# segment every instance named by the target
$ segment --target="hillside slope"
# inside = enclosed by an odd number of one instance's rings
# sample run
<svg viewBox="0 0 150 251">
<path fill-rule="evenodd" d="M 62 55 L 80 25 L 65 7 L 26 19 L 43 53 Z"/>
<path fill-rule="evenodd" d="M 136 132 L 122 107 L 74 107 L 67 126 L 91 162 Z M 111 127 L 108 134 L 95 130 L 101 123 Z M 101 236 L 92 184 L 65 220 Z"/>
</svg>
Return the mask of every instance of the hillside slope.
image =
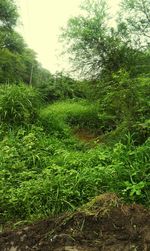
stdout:
<svg viewBox="0 0 150 251">
<path fill-rule="evenodd" d="M 150 251 L 150 212 L 139 205 L 132 205 L 128 206 L 122 204 L 115 194 L 107 193 L 97 197 L 74 213 L 67 214 L 38 222 L 15 231 L 7 231 L 1 234 L 0 239 L 1 250 L 6 251 L 21 251 L 25 250 L 50 251 L 96 251 L 100 250 L 107 251 Z"/>
</svg>

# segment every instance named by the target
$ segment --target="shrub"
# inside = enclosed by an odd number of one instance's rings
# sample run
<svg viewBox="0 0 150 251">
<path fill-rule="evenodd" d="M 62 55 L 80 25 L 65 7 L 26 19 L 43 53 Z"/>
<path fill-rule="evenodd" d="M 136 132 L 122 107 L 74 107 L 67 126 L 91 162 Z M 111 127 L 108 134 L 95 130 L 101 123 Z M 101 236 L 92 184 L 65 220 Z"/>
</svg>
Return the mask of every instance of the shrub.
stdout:
<svg viewBox="0 0 150 251">
<path fill-rule="evenodd" d="M 60 100 L 80 98 L 84 98 L 85 96 L 85 94 L 79 82 L 77 81 L 76 81 L 68 76 L 66 76 L 61 73 L 55 73 L 57 74 L 50 77 L 52 78 L 48 80 L 50 81 L 45 81 L 45 82 L 37 86 L 38 90 L 39 90 L 40 94 L 46 102 L 52 102 Z"/>
<path fill-rule="evenodd" d="M 4 123 L 15 124 L 19 125 L 20 124 L 32 123 L 36 120 L 39 106 L 40 104 L 40 99 L 38 94 L 30 85 L 30 87 L 23 84 L 15 85 L 16 84 L 12 85 L 6 84 L 8 85 L 2 85 L 0 91 L 0 121 Z"/>
</svg>

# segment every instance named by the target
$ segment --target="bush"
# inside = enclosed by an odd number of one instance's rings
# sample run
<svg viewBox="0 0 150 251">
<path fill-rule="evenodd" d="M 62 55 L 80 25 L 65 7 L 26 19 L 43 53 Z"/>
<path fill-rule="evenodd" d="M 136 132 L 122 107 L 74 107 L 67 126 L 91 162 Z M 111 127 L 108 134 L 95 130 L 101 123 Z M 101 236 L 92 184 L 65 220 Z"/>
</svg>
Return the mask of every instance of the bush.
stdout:
<svg viewBox="0 0 150 251">
<path fill-rule="evenodd" d="M 30 85 L 30 87 L 23 84 L 15 85 L 16 84 L 12 85 L 6 84 L 8 85 L 2 85 L 0 91 L 0 118 L 1 122 L 11 124 L 15 124 L 19 125 L 21 124 L 32 123 L 37 119 L 38 109 L 39 107 L 41 102 L 38 94 Z"/>
<path fill-rule="evenodd" d="M 49 81 L 45 81 L 45 82 L 37 86 L 37 88 L 40 93 L 40 94 L 45 101 L 48 102 L 52 102 L 56 101 L 61 100 L 80 98 L 84 98 L 85 96 L 85 94 L 82 88 L 80 83 L 69 77 L 64 75 L 61 73 L 56 73 L 56 75 L 53 75 Z"/>
</svg>

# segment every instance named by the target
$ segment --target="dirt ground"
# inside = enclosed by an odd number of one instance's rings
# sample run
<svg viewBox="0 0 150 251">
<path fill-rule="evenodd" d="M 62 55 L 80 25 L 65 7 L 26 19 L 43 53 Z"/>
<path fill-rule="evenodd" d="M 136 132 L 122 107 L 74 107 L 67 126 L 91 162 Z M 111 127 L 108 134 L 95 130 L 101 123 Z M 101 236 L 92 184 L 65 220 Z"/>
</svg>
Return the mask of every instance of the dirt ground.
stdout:
<svg viewBox="0 0 150 251">
<path fill-rule="evenodd" d="M 122 204 L 115 194 L 108 193 L 97 197 L 74 213 L 66 214 L 55 218 L 51 218 L 47 220 L 38 222 L 34 224 L 26 226 L 14 231 L 5 231 L 0 234 L 0 251 L 27 251 L 31 250 L 44 251 L 108 251 L 150 251 L 150 211 L 139 205 L 126 205 Z"/>
<path fill-rule="evenodd" d="M 73 132 L 74 136 L 82 142 L 89 143 L 93 144 L 91 145 L 97 145 L 95 144 L 100 143 L 100 136 L 99 136 L 95 134 L 90 132 L 89 130 L 85 129 L 81 128 L 83 129 L 79 128 L 81 129 L 74 129 Z"/>
</svg>

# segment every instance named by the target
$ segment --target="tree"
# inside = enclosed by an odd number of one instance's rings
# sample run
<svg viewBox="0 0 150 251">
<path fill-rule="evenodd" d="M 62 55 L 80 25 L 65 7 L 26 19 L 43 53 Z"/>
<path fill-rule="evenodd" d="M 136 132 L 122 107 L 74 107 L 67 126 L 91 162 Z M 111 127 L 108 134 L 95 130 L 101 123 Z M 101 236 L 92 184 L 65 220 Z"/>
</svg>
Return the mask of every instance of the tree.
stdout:
<svg viewBox="0 0 150 251">
<path fill-rule="evenodd" d="M 79 16 L 71 18 L 68 22 L 67 28 L 63 30 L 62 37 L 66 42 L 67 39 L 67 51 L 71 55 L 70 58 L 76 70 L 80 71 L 80 75 L 89 77 L 94 78 L 100 78 L 104 74 L 109 74 L 122 68 L 129 70 L 131 66 L 135 64 L 134 59 L 134 49 L 124 42 L 119 35 L 118 32 L 108 25 L 109 18 L 108 9 L 107 5 L 105 0 L 86 0 L 81 7 L 83 14 Z"/>
<path fill-rule="evenodd" d="M 150 44 L 150 1 L 148 0 L 123 0 L 121 4 L 121 13 L 118 15 L 122 18 L 118 18 L 119 28 L 120 26 L 120 31 L 122 31 L 123 36 L 129 39 L 129 36 L 134 46 L 134 47 L 142 49 L 148 46 L 149 48 Z"/>
<path fill-rule="evenodd" d="M 6 48 L 10 50 L 11 52 L 16 53 L 22 54 L 23 52 L 26 47 L 26 45 L 23 38 L 20 34 L 13 30 L 7 30 L 3 28 L 2 30 L 1 28 L 0 37 L 0 49 L 4 49 Z"/>
<path fill-rule="evenodd" d="M 27 84 L 31 84 L 36 85 L 40 84 L 48 78 L 48 73 L 42 67 L 39 63 L 36 58 L 36 53 L 32 50 L 28 48 L 22 36 L 13 29 L 16 27 L 18 15 L 16 6 L 14 1 L 6 0 L 0 0 L 0 83 L 13 83 L 24 82 Z"/>
<path fill-rule="evenodd" d="M 22 59 L 20 55 L 12 53 L 12 52 L 7 49 L 2 49 L 4 50 L 0 50 L 0 83 L 16 83 L 22 81 L 23 81 L 23 72 L 25 71 L 25 67 Z"/>
<path fill-rule="evenodd" d="M 0 0 L 0 28 L 4 27 L 8 29 L 9 29 L 13 28 L 16 24 L 18 16 L 17 9 L 15 5 L 13 0 Z"/>
<path fill-rule="evenodd" d="M 126 43 L 131 45 L 129 46 L 133 48 L 136 52 L 135 56 L 136 60 L 136 61 L 134 68 L 133 66 L 134 70 L 132 68 L 133 75 L 145 74 L 149 74 L 150 70 L 150 4 L 149 0 L 122 0 L 121 5 L 121 9 L 119 14 L 118 23 L 118 34 L 119 32 L 121 39 Z"/>
</svg>

